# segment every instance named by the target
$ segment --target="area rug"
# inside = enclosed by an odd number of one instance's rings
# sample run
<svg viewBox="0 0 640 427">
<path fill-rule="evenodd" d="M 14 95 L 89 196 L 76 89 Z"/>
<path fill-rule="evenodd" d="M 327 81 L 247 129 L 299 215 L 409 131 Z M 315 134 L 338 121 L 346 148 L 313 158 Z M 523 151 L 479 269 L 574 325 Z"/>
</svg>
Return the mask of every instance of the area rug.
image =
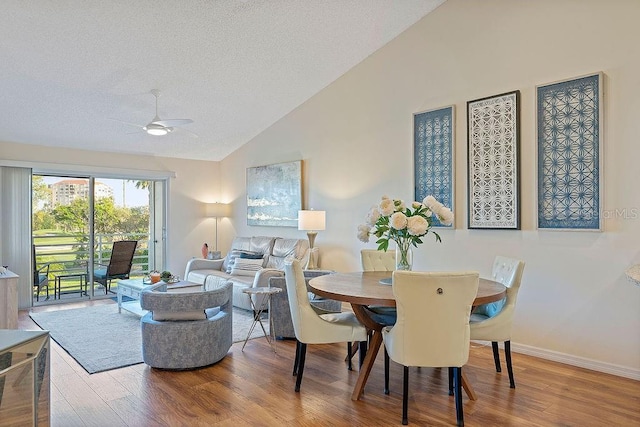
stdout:
<svg viewBox="0 0 640 427">
<path fill-rule="evenodd" d="M 119 314 L 116 303 L 96 306 L 72 309 L 30 313 L 30 317 L 41 329 L 50 331 L 51 338 L 55 341 L 90 374 L 142 363 L 140 317 L 125 310 Z M 244 310 L 233 308 L 233 342 L 244 341 L 250 329 L 253 317 L 252 313 Z M 259 325 L 251 333 L 251 339 L 262 336 L 262 330 Z M 263 321 L 266 328 L 268 322 Z"/>
</svg>

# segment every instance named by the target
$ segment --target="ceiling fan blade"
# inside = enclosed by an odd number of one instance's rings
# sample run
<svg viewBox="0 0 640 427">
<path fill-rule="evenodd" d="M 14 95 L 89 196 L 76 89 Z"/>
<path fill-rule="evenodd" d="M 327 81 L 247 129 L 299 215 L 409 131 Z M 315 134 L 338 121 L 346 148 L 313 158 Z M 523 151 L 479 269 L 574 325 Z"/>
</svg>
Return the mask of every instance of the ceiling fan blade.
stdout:
<svg viewBox="0 0 640 427">
<path fill-rule="evenodd" d="M 199 135 L 184 128 L 178 127 L 174 127 L 173 129 L 178 131 L 181 133 L 185 133 L 192 137 L 197 138 L 199 137 Z"/>
<path fill-rule="evenodd" d="M 129 125 L 134 126 L 141 128 L 142 128 L 145 126 L 134 123 L 128 122 L 122 120 L 111 118 L 108 119 L 111 120 L 115 121 Z"/>
<path fill-rule="evenodd" d="M 155 120 L 151 123 L 160 125 L 166 127 L 171 127 L 189 124 L 194 122 L 190 119 L 164 119 L 162 120 Z"/>
</svg>

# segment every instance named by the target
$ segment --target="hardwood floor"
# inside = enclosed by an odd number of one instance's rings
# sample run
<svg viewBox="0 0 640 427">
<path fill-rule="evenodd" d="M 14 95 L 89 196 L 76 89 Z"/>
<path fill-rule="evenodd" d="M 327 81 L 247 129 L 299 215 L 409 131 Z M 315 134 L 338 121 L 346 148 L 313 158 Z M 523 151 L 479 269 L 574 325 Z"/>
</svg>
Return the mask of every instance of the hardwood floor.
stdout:
<svg viewBox="0 0 640 427">
<path fill-rule="evenodd" d="M 152 369 L 143 364 L 90 375 L 53 341 L 51 359 L 51 408 L 52 426 L 270 426 L 384 426 L 401 425 L 402 384 L 402 367 L 391 362 L 391 395 L 383 395 L 383 365 L 381 352 L 360 401 L 354 402 L 350 396 L 357 377 L 357 366 L 351 372 L 346 369 L 345 345 L 309 345 L 301 393 L 295 393 L 292 372 L 295 345 L 294 341 L 277 341 L 278 354 L 274 354 L 264 339 L 254 339 L 241 351 L 242 342 L 234 344 L 226 357 L 216 365 L 198 370 L 175 372 Z M 640 426 L 640 382 L 548 361 L 515 353 L 513 357 L 516 389 L 510 389 L 505 366 L 502 373 L 495 372 L 491 348 L 472 344 L 469 362 L 464 369 L 478 394 L 476 402 L 463 398 L 465 424 L 469 426 Z M 447 394 L 447 369 L 412 368 L 410 375 L 409 424 L 419 426 L 456 425 L 454 399 Z M 24 329 L 39 329 L 22 310 L 19 316 L 19 328 Z M 66 309 L 74 305 L 41 307 L 35 310 Z M 113 303 L 110 299 L 81 305 Z"/>
</svg>

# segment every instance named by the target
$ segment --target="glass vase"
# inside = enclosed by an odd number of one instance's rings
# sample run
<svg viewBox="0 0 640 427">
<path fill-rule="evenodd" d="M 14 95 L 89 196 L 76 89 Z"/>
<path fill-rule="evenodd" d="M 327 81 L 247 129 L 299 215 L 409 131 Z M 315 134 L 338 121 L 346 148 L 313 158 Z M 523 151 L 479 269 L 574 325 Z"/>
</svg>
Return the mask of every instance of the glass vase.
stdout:
<svg viewBox="0 0 640 427">
<path fill-rule="evenodd" d="M 407 245 L 399 245 L 396 249 L 396 270 L 403 270 L 408 271 L 412 270 L 413 260 L 413 253 L 412 248 Z"/>
</svg>

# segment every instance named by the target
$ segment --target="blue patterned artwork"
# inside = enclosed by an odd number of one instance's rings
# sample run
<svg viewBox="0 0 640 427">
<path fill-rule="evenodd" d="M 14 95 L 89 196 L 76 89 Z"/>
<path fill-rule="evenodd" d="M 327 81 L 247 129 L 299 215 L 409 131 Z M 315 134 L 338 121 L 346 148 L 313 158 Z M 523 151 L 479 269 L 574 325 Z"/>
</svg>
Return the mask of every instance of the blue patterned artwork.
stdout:
<svg viewBox="0 0 640 427">
<path fill-rule="evenodd" d="M 247 168 L 246 176 L 247 196 L 247 224 L 259 226 L 275 226 L 298 227 L 298 212 L 301 208 L 302 195 L 301 174 L 302 161 L 295 161 L 264 166 Z"/>
<path fill-rule="evenodd" d="M 469 202 L 468 227 L 479 229 L 520 229 L 519 164 L 519 90 L 473 101 L 467 102 L 468 148 L 468 198 Z"/>
<path fill-rule="evenodd" d="M 588 76 L 537 87 L 537 152 L 538 229 L 600 230 L 601 188 L 601 129 L 602 75 L 599 73 Z"/>
<path fill-rule="evenodd" d="M 454 126 L 454 105 L 443 108 L 414 114 L 414 163 L 415 201 L 422 201 L 427 195 L 433 195 L 439 202 L 453 210 L 454 166 L 453 158 Z M 434 217 L 433 226 L 453 227 L 453 225 L 444 226 Z"/>
</svg>

